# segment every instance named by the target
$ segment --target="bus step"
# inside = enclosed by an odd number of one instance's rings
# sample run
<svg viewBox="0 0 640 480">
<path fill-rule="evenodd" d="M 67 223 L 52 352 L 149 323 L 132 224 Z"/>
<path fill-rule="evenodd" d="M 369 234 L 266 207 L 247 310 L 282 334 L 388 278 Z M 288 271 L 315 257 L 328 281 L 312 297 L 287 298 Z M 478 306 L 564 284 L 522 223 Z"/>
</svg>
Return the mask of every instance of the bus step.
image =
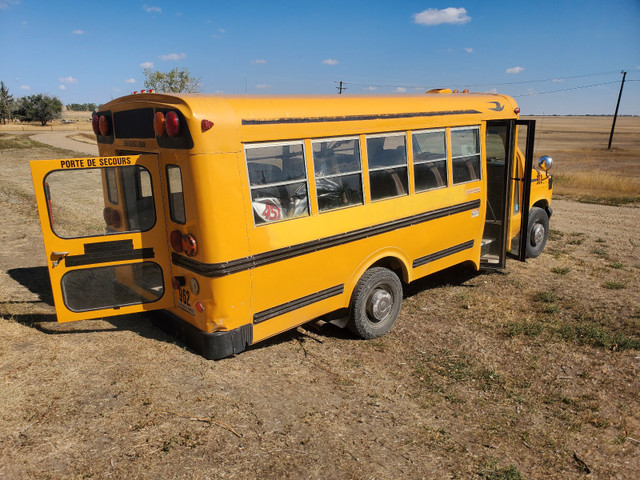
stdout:
<svg viewBox="0 0 640 480">
<path fill-rule="evenodd" d="M 490 255 L 491 245 L 492 244 L 497 240 L 493 238 L 483 238 L 481 242 L 481 257 L 484 257 Z"/>
</svg>

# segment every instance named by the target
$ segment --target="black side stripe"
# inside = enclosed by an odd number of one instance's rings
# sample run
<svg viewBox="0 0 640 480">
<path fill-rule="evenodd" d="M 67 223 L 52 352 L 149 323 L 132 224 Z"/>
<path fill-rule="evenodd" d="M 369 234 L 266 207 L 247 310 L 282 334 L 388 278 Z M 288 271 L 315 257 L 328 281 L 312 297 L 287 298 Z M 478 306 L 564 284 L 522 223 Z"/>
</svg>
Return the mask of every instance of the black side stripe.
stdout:
<svg viewBox="0 0 640 480">
<path fill-rule="evenodd" d="M 137 249 L 133 249 L 133 240 L 128 240 L 108 241 L 104 242 L 88 243 L 84 244 L 84 255 L 74 255 L 65 257 L 65 265 L 69 267 L 128 260 L 137 260 L 141 259 L 154 258 L 154 251 L 152 247 Z"/>
<path fill-rule="evenodd" d="M 387 114 L 353 115 L 322 117 L 289 117 L 270 119 L 242 119 L 242 125 L 263 125 L 286 124 L 322 123 L 331 122 L 355 121 L 389 119 L 396 119 L 422 117 L 429 117 L 451 115 L 480 114 L 480 111 L 472 110 L 459 110 L 403 113 Z"/>
<path fill-rule="evenodd" d="M 413 261 L 413 268 L 419 267 L 428 263 L 468 249 L 473 248 L 474 244 L 474 240 L 470 240 L 461 244 L 451 247 L 445 249 L 422 257 L 418 258 Z"/>
<path fill-rule="evenodd" d="M 256 324 L 315 303 L 335 296 L 340 295 L 344 292 L 344 284 L 341 284 L 291 301 L 262 311 L 254 314 L 253 323 Z"/>
<path fill-rule="evenodd" d="M 215 263 L 203 263 L 173 252 L 172 257 L 173 264 L 183 267 L 196 273 L 211 278 L 216 278 L 236 273 L 337 246 L 419 224 L 451 215 L 479 208 L 481 200 L 473 200 L 464 203 L 426 212 L 380 224 L 348 232 L 266 252 L 227 262 Z"/>
</svg>

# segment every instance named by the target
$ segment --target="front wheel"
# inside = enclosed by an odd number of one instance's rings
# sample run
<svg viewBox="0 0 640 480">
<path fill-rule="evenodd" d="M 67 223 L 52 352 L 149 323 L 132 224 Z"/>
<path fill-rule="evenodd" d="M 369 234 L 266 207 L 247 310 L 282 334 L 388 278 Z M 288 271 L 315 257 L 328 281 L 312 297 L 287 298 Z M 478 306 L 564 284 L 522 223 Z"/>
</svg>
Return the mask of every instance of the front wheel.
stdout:
<svg viewBox="0 0 640 480">
<path fill-rule="evenodd" d="M 389 269 L 380 267 L 374 267 L 365 272 L 358 282 L 354 291 L 351 302 L 349 320 L 347 326 L 352 332 L 362 338 L 369 339 L 380 337 L 389 331 L 395 323 L 401 307 L 402 297 L 402 285 L 397 275 Z"/>
<path fill-rule="evenodd" d="M 529 213 L 528 226 L 528 235 L 526 253 L 527 257 L 531 258 L 535 258 L 539 256 L 545 247 L 548 238 L 549 228 L 549 218 L 546 212 L 541 208 L 537 207 L 533 207 Z"/>
</svg>

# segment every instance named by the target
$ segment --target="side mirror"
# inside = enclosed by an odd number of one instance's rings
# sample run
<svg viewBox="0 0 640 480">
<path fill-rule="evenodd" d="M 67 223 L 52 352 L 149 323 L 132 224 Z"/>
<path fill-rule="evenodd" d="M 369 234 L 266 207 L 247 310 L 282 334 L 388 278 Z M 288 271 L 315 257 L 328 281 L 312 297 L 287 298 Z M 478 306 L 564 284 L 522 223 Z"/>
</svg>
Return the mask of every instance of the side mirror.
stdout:
<svg viewBox="0 0 640 480">
<path fill-rule="evenodd" d="M 553 162 L 552 158 L 548 156 L 542 156 L 538 161 L 538 167 L 545 172 L 551 169 Z"/>
</svg>

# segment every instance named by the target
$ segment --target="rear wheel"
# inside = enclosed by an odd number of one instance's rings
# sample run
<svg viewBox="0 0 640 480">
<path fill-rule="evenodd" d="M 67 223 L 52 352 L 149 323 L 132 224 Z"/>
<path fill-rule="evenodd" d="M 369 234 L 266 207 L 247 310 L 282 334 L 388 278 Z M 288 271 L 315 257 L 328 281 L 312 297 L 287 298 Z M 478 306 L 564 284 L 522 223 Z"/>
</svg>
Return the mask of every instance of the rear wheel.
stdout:
<svg viewBox="0 0 640 480">
<path fill-rule="evenodd" d="M 526 253 L 528 258 L 534 258 L 538 257 L 545 247 L 547 241 L 549 230 L 549 218 L 546 212 L 541 208 L 537 207 L 533 207 L 529 213 L 528 228 L 528 235 Z"/>
<path fill-rule="evenodd" d="M 380 337 L 389 331 L 395 323 L 401 307 L 402 297 L 402 285 L 397 275 L 389 269 L 380 267 L 374 267 L 365 272 L 357 284 L 352 297 L 350 308 L 350 316 L 347 326 L 355 334 L 362 338 L 369 339 Z"/>
</svg>

